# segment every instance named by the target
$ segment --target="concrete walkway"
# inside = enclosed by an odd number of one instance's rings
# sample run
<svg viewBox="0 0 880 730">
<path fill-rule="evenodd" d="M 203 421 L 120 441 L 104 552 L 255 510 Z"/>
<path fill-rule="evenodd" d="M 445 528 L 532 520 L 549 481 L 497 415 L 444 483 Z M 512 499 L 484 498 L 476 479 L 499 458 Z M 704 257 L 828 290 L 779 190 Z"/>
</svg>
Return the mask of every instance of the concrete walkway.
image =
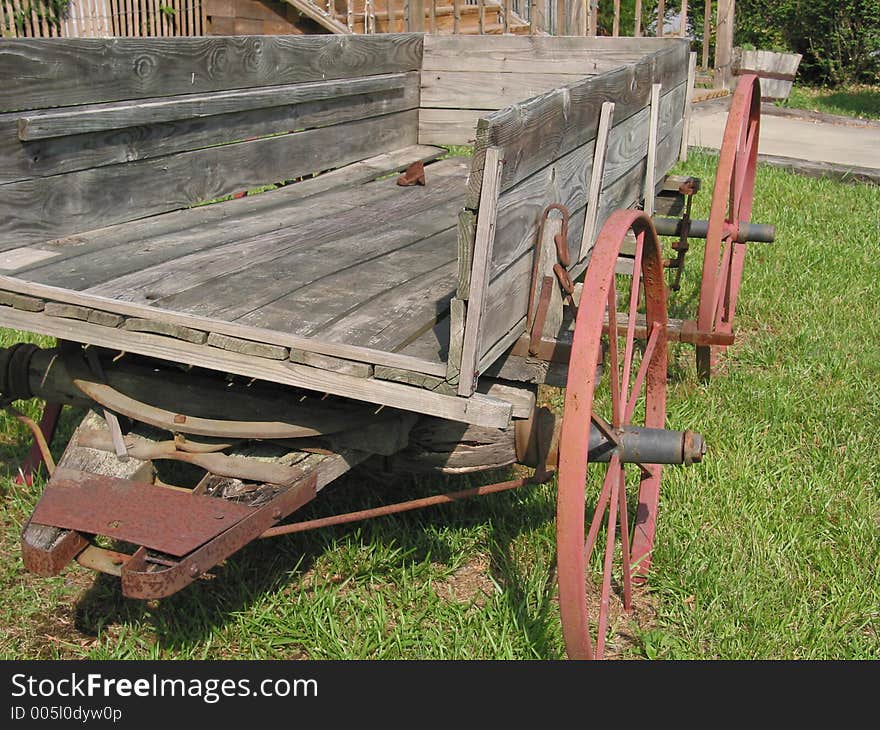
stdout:
<svg viewBox="0 0 880 730">
<path fill-rule="evenodd" d="M 788 109 L 783 115 L 768 113 L 766 107 L 762 112 L 759 154 L 763 156 L 779 157 L 825 164 L 841 168 L 854 168 L 874 170 L 880 180 L 880 124 L 823 115 L 822 120 L 793 117 Z M 689 145 L 718 149 L 721 145 L 730 97 L 694 104 L 689 137 Z"/>
</svg>

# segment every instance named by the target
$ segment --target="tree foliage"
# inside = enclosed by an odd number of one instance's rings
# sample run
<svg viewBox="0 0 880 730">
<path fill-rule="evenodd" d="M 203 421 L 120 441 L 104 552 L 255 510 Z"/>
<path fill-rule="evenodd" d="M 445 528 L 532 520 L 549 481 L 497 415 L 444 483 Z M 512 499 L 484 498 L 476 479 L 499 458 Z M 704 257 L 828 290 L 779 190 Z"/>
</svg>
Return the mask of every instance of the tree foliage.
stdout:
<svg viewBox="0 0 880 730">
<path fill-rule="evenodd" d="M 799 79 L 811 83 L 835 86 L 844 83 L 880 83 L 880 0 L 737 0 L 736 5 L 735 44 L 770 50 L 798 52 L 803 56 L 798 73 Z M 695 50 L 702 52 L 705 0 L 691 0 L 688 4 L 688 35 L 693 39 Z M 648 36 L 656 33 L 657 0 L 642 0 L 642 30 Z M 622 35 L 631 35 L 634 27 L 635 0 L 620 0 L 620 31 Z M 612 0 L 599 0 L 599 34 L 611 34 L 614 13 Z M 666 0 L 666 23 L 676 25 L 681 0 Z M 712 3 L 713 15 L 711 22 L 713 37 L 717 19 L 717 0 Z"/>
</svg>

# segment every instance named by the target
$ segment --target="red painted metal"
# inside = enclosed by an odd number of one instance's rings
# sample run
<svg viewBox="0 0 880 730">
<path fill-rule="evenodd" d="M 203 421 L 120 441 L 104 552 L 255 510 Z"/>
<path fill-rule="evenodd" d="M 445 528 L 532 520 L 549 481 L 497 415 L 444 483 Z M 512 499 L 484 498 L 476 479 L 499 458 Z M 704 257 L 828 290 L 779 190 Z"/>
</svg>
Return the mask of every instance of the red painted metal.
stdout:
<svg viewBox="0 0 880 730">
<path fill-rule="evenodd" d="M 632 587 L 631 570 L 637 563 L 641 572 L 647 571 L 653 545 L 661 470 L 658 465 L 633 465 L 631 483 L 639 482 L 639 500 L 631 546 L 626 501 L 627 472 L 616 456 L 610 460 L 588 533 L 586 530 L 586 485 L 590 423 L 610 422 L 612 431 L 630 424 L 639 404 L 644 404 L 644 425 L 653 428 L 665 427 L 667 350 L 667 314 L 662 253 L 652 222 L 643 211 L 619 209 L 610 216 L 597 239 L 585 277 L 582 297 L 576 321 L 566 392 L 559 458 L 557 513 L 557 555 L 560 610 L 567 653 L 572 659 L 602 658 L 610 611 L 611 571 L 617 544 L 615 537 L 619 521 L 624 571 L 624 608 L 630 607 Z M 618 321 L 615 265 L 624 239 L 631 229 L 638 242 L 630 291 L 623 302 L 626 325 L 609 334 L 606 321 Z M 607 528 L 598 624 L 599 630 L 595 648 L 589 629 L 587 584 L 591 582 L 591 556 L 603 523 Z M 610 378 L 611 413 L 600 417 L 594 395 L 598 386 L 596 364 L 603 350 L 603 332 L 608 344 L 605 374 Z M 646 359 L 634 373 L 638 316 L 643 317 L 649 348 Z"/>
<path fill-rule="evenodd" d="M 89 533 L 108 536 L 178 556 L 185 555 L 248 516 L 254 509 L 233 502 L 109 476 L 102 476 L 76 470 L 59 468 L 44 490 L 32 517 L 33 522 Z"/>
<path fill-rule="evenodd" d="M 554 471 L 539 471 L 532 477 L 504 482 L 393 504 L 370 509 L 330 516 L 322 518 L 273 527 L 264 532 L 260 537 L 267 538 L 296 533 L 342 524 L 390 515 L 432 506 L 451 503 L 470 497 L 487 495 L 518 488 L 526 485 L 543 483 L 549 480 Z"/>
<path fill-rule="evenodd" d="M 697 322 L 698 329 L 703 332 L 732 333 L 736 304 L 742 277 L 746 248 L 739 233 L 742 224 L 750 222 L 756 171 L 760 122 L 760 83 L 757 75 L 744 75 L 740 79 L 730 105 L 714 186 L 705 247 Z M 697 368 L 701 377 L 708 380 L 717 362 L 717 357 L 725 345 L 697 345 Z"/>
</svg>

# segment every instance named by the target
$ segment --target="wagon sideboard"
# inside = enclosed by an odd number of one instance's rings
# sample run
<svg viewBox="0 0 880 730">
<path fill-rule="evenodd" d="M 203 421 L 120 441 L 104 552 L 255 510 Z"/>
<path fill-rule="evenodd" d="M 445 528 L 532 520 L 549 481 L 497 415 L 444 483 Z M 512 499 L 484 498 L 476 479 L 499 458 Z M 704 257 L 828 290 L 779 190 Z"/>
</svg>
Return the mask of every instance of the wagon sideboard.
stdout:
<svg viewBox="0 0 880 730">
<path fill-rule="evenodd" d="M 679 158 L 687 97 L 688 43 L 677 39 L 428 36 L 406 35 L 342 36 L 6 40 L 0 51 L 0 325 L 480 425 L 506 427 L 513 407 L 481 374 L 513 368 L 515 356 L 505 356 L 526 331 L 534 258 L 543 210 L 552 203 L 571 212 L 567 238 L 572 277 L 582 274 L 596 233 L 612 210 L 641 205 Z M 425 163 L 425 185 L 399 186 L 393 174 L 418 161 Z M 473 145 L 473 158 L 449 157 L 444 145 Z M 605 154 L 603 174 L 593 175 L 597 151 Z"/>
</svg>

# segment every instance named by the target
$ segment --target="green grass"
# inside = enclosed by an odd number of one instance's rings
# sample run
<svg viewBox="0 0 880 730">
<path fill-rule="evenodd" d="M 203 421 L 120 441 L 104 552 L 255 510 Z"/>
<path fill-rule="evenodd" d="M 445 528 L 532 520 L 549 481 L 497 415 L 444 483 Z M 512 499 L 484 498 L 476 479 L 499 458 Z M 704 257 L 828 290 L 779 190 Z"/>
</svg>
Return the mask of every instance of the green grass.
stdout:
<svg viewBox="0 0 880 730">
<path fill-rule="evenodd" d="M 836 89 L 816 88 L 794 85 L 787 99 L 777 102 L 782 107 L 807 110 L 862 119 L 880 119 L 880 86 L 858 85 Z"/>
<path fill-rule="evenodd" d="M 670 370 L 668 425 L 702 431 L 711 448 L 703 463 L 688 469 L 666 468 L 653 572 L 635 618 L 614 625 L 631 638 L 613 641 L 614 653 L 625 657 L 756 659 L 876 659 L 880 654 L 880 585 L 876 579 L 880 548 L 880 350 L 875 337 L 880 314 L 876 244 L 880 215 L 880 187 L 842 185 L 761 167 L 753 219 L 777 225 L 777 243 L 750 245 L 738 319 L 738 341 L 722 360 L 722 373 L 706 386 L 696 380 L 692 347 L 675 345 Z M 17 533 L 40 491 L 16 486 L 6 477 L 0 538 L 0 656 L 7 658 L 558 658 L 563 655 L 553 576 L 555 488 L 552 484 L 396 517 L 251 544 L 207 579 L 164 601 L 143 603 L 121 598 L 117 580 L 72 567 L 50 580 L 27 574 L 21 566 Z M 328 488 L 302 515 L 309 518 L 477 483 L 464 480 L 385 480 L 357 472 Z M 27 449 L 23 428 L 0 413 L 0 450 L 8 475 Z M 695 245 L 673 310 L 693 314 L 700 256 Z M 716 157 L 694 153 L 681 170 L 702 177 L 710 188 Z M 697 215 L 705 215 L 709 191 L 700 194 Z M 507 474 L 481 476 L 483 483 Z"/>
</svg>

